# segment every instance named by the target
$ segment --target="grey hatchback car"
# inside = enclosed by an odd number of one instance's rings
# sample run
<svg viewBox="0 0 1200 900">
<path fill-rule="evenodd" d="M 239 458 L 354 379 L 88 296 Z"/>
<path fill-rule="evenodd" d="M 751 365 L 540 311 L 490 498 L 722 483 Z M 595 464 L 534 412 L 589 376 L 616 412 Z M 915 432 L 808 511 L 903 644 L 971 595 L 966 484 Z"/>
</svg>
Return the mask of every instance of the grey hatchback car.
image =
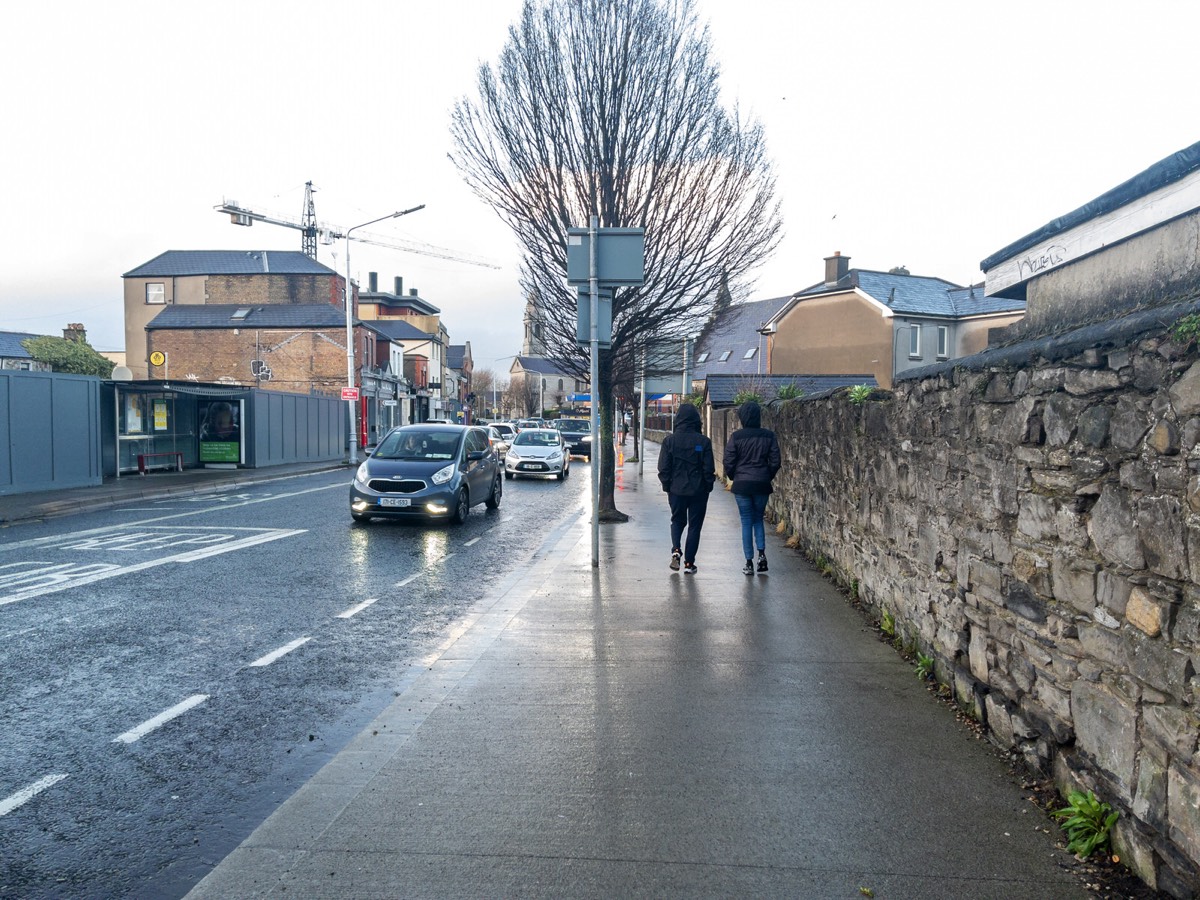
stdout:
<svg viewBox="0 0 1200 900">
<path fill-rule="evenodd" d="M 373 517 L 410 518 L 463 522 L 475 504 L 484 503 L 490 509 L 499 508 L 503 492 L 502 466 L 490 444 L 486 428 L 423 423 L 394 428 L 381 439 L 373 453 L 358 467 L 350 489 L 351 515 L 355 521 L 366 522 Z"/>
</svg>

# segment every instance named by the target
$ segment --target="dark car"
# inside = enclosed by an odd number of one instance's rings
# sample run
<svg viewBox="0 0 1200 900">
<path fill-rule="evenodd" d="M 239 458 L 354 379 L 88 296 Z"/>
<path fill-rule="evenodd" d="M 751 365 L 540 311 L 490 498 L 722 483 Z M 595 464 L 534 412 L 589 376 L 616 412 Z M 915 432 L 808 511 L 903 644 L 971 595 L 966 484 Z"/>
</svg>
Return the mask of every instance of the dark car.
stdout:
<svg viewBox="0 0 1200 900">
<path fill-rule="evenodd" d="M 555 424 L 562 435 L 571 455 L 578 456 L 586 456 L 590 461 L 592 454 L 591 424 L 589 420 L 583 419 L 559 419 Z"/>
<path fill-rule="evenodd" d="M 358 467 L 350 489 L 351 516 L 362 523 L 373 517 L 444 519 L 459 523 L 467 517 L 472 506 L 483 502 L 490 510 L 500 506 L 503 490 L 502 466 L 490 443 L 486 428 L 423 423 L 394 428 L 381 439 L 373 453 Z"/>
</svg>

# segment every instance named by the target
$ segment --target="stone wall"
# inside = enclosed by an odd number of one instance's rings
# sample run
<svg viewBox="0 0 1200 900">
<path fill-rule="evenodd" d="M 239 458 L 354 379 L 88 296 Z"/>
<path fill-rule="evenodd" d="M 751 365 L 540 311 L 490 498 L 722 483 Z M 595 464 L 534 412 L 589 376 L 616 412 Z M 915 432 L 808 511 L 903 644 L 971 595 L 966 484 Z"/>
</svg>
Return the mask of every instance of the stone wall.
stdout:
<svg viewBox="0 0 1200 900">
<path fill-rule="evenodd" d="M 846 394 L 787 403 L 767 412 L 763 423 L 778 430 L 784 461 L 769 511 L 806 553 L 824 558 L 877 616 L 892 615 L 901 642 L 935 658 L 937 676 L 987 728 L 991 740 L 1054 777 L 1061 789 L 1088 787 L 1121 813 L 1115 838 L 1119 855 L 1151 885 L 1180 897 L 1200 893 L 1200 761 L 1197 750 L 1200 638 L 1200 357 L 1195 346 L 1172 338 L 1165 326 L 1200 307 L 1193 302 L 1034 343 L 987 352 L 912 376 L 858 406 Z M 734 410 L 715 412 L 710 427 L 719 466 L 722 436 L 737 426 Z"/>
</svg>

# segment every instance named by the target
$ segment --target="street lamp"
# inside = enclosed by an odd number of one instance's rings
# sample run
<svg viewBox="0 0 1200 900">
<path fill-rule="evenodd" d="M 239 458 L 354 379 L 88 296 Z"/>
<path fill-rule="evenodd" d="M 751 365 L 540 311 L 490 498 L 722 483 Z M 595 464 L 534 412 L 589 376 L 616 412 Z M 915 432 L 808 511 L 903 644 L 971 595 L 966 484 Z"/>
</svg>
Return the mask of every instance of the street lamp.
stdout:
<svg viewBox="0 0 1200 900">
<path fill-rule="evenodd" d="M 345 239 L 346 272 L 345 287 L 345 314 L 347 365 L 347 387 L 350 393 L 348 398 L 349 408 L 349 461 L 352 466 L 357 464 L 358 434 L 356 424 L 356 413 L 357 403 L 353 396 L 355 386 L 354 367 L 355 358 L 353 332 L 351 271 L 350 250 L 350 234 L 355 230 L 387 219 L 396 218 L 423 209 L 423 204 L 406 210 L 398 211 L 351 227 L 342 235 Z"/>
</svg>

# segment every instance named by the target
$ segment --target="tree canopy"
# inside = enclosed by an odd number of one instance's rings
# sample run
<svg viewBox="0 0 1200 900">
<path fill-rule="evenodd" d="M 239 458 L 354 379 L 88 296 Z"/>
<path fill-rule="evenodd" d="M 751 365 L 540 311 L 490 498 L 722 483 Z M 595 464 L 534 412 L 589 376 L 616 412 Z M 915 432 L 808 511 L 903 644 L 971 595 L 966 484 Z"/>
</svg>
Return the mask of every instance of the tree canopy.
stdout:
<svg viewBox="0 0 1200 900">
<path fill-rule="evenodd" d="M 84 341 L 67 339 L 51 336 L 41 336 L 22 341 L 22 345 L 36 361 L 50 364 L 55 372 L 100 376 L 107 379 L 111 376 L 115 363 L 100 354 Z"/>
<path fill-rule="evenodd" d="M 722 106 L 709 29 L 697 21 L 691 0 L 527 0 L 495 65 L 480 65 L 477 97 L 460 99 L 452 113 L 450 158 L 473 191 L 513 230 L 522 248 L 521 290 L 534 304 L 549 354 L 566 370 L 588 377 L 588 351 L 576 343 L 577 291 L 565 283 L 567 231 L 597 217 L 600 227 L 642 227 L 646 230 L 645 284 L 614 291 L 612 347 L 600 356 L 600 384 L 592 388 L 606 412 L 615 382 L 631 380 L 644 351 L 701 331 L 720 307 L 748 292 L 752 274 L 776 248 L 782 232 L 774 176 L 761 126 Z"/>
</svg>

